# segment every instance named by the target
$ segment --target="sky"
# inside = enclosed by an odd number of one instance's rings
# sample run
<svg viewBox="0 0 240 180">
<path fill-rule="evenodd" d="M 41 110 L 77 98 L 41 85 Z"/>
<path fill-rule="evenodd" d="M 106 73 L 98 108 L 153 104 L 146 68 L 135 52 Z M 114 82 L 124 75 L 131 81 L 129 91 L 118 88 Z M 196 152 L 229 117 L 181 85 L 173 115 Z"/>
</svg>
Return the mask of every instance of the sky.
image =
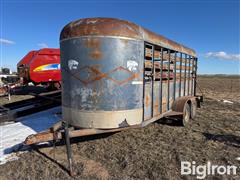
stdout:
<svg viewBox="0 0 240 180">
<path fill-rule="evenodd" d="M 0 0 L 0 23 L 1 27 L 0 38 L 0 54 L 1 62 L 0 66 L 9 67 L 13 70 L 16 70 L 16 65 L 30 50 L 37 50 L 46 47 L 55 48 L 59 48 L 59 36 L 63 27 L 70 22 L 78 19 L 90 17 L 110 17 L 128 20 L 193 49 L 197 52 L 199 61 L 198 74 L 240 74 L 240 0 L 144 0 L 103 0 L 105 1 L 97 0 L 68 0 L 58 0 Z"/>
</svg>

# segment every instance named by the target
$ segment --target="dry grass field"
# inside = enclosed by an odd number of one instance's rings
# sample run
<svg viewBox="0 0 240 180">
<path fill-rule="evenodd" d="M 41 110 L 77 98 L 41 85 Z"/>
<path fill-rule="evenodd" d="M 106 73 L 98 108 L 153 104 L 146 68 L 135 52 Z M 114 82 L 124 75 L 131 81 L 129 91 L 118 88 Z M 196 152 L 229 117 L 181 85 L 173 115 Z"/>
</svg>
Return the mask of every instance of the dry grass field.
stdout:
<svg viewBox="0 0 240 180">
<path fill-rule="evenodd" d="M 173 123 L 158 122 L 141 129 L 134 129 L 113 134 L 93 136 L 85 138 L 78 138 L 72 139 L 72 146 L 74 158 L 74 166 L 75 178 L 71 178 L 65 170 L 67 164 L 65 147 L 60 143 L 56 148 L 50 147 L 35 147 L 28 153 L 21 154 L 19 160 L 10 162 L 4 165 L 0 166 L 0 179 L 94 179 L 192 179 L 196 178 L 193 176 L 180 176 L 180 165 L 181 161 L 195 161 L 199 164 L 205 164 L 210 160 L 213 164 L 226 165 L 233 165 L 240 166 L 240 161 L 235 159 L 240 156 L 240 95 L 239 91 L 240 87 L 240 78 L 229 76 L 200 76 L 198 81 L 205 98 L 201 108 L 197 112 L 197 117 L 192 121 L 188 127 L 180 127 Z M 229 179 L 231 178 L 240 179 L 240 173 L 235 177 L 226 176 L 217 176 L 216 179 Z M 224 102 L 224 100 L 231 100 L 233 104 Z"/>
</svg>

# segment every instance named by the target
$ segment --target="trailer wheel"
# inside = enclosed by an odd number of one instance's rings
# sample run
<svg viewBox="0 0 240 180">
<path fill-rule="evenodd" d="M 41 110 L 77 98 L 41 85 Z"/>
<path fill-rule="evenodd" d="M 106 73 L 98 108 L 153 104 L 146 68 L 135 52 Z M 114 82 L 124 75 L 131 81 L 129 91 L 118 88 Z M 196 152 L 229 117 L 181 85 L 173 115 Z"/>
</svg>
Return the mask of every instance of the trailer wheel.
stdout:
<svg viewBox="0 0 240 180">
<path fill-rule="evenodd" d="M 185 103 L 183 111 L 182 123 L 181 121 L 182 125 L 183 126 L 188 126 L 186 125 L 190 122 L 191 112 L 190 104 L 189 103 Z"/>
<path fill-rule="evenodd" d="M 194 99 L 191 103 L 191 119 L 194 119 L 196 115 L 197 105 L 196 99 L 195 101 Z"/>
</svg>

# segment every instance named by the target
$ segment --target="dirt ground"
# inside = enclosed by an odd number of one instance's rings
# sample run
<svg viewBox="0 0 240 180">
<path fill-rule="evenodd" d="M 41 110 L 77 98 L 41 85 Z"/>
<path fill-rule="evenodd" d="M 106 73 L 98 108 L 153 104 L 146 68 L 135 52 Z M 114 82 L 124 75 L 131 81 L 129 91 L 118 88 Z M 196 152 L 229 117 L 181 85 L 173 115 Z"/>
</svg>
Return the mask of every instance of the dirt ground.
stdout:
<svg viewBox="0 0 240 180">
<path fill-rule="evenodd" d="M 205 165 L 209 160 L 212 164 L 223 165 L 231 165 L 240 166 L 240 161 L 236 159 L 240 154 L 240 95 L 239 91 L 240 87 L 240 79 L 235 77 L 208 77 L 204 76 L 199 78 L 199 84 L 205 96 L 205 99 L 201 109 L 198 109 L 196 118 L 192 121 L 188 127 L 180 127 L 173 123 L 168 123 L 158 122 L 141 129 L 132 129 L 127 131 L 106 135 L 101 135 L 84 138 L 80 138 L 72 139 L 72 145 L 74 160 L 74 166 L 75 178 L 70 177 L 66 171 L 67 165 L 65 146 L 60 144 L 56 148 L 50 147 L 34 147 L 30 152 L 21 154 L 19 160 L 10 162 L 4 165 L 0 166 L 0 179 L 86 179 L 195 179 L 195 176 L 180 176 L 180 165 L 181 161 L 194 161 L 198 164 Z M 216 176 L 215 179 L 240 179 L 239 170 L 237 176 Z M 223 102 L 223 99 L 233 101 L 233 104 Z M 211 180 L 214 177 L 208 176 Z"/>
</svg>

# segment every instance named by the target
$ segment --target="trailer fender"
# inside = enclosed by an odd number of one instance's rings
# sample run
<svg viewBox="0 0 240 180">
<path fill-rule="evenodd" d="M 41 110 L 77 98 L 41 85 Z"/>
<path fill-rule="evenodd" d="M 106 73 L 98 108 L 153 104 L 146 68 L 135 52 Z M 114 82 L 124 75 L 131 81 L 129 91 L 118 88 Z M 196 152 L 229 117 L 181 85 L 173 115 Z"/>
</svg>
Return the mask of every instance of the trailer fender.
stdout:
<svg viewBox="0 0 240 180">
<path fill-rule="evenodd" d="M 182 112 L 184 111 L 184 107 L 186 103 L 188 103 L 190 107 L 191 111 L 191 115 L 190 113 L 191 119 L 193 119 L 195 117 L 196 113 L 197 104 L 196 97 L 192 96 L 183 96 L 185 97 L 180 97 L 175 100 L 172 105 L 172 110 L 176 112 Z"/>
</svg>

